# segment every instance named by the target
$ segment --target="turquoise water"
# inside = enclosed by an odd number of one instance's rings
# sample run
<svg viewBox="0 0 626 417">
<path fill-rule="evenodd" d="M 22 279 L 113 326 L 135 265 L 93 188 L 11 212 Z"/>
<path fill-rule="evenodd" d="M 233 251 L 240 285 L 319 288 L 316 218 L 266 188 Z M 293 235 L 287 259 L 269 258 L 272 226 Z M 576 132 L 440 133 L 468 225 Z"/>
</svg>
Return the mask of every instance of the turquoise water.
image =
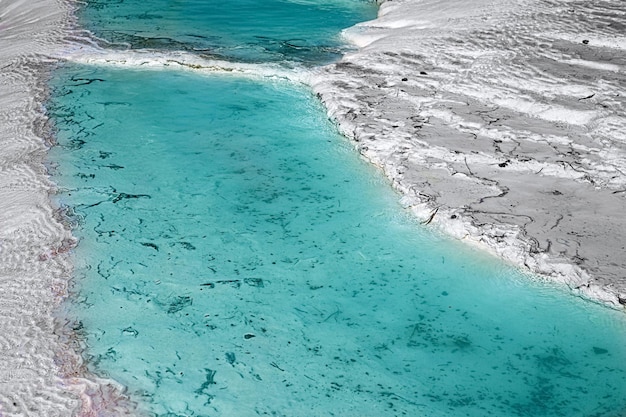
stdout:
<svg viewBox="0 0 626 417">
<path fill-rule="evenodd" d="M 385 181 L 346 146 L 309 92 L 294 85 L 215 76 L 207 77 L 163 71 L 134 71 L 68 66 L 59 72 L 50 111 L 57 121 L 59 146 L 51 157 L 59 163 L 56 181 L 67 188 L 59 200 L 75 209 L 81 240 L 76 256 L 80 275 L 79 294 L 70 314 L 79 319 L 93 369 L 127 385 L 134 398 L 155 415 L 416 416 L 615 416 L 626 409 L 626 344 L 624 314 L 573 298 L 549 285 L 538 283 L 488 256 L 430 234 L 405 215 Z"/>
<path fill-rule="evenodd" d="M 567 291 L 535 279 L 487 255 L 436 235 L 415 222 L 398 204 L 398 198 L 378 171 L 361 160 L 336 130 L 309 89 L 288 82 L 171 70 L 135 70 L 67 64 L 56 70 L 48 110 L 56 126 L 59 145 L 50 154 L 61 191 L 57 197 L 81 241 L 75 253 L 76 277 L 74 300 L 67 311 L 85 345 L 90 370 L 123 383 L 142 411 L 157 416 L 518 416 L 617 417 L 626 413 L 626 320 L 624 314 L 572 297 Z M 237 2 L 226 5 L 195 1 L 128 1 L 92 2 L 81 13 L 83 23 L 100 36 L 137 47 L 210 51 L 234 60 L 324 63 L 342 51 L 337 35 L 339 28 L 370 17 L 374 5 L 356 0 Z M 309 43 L 304 48 L 282 48 L 300 37 Z"/>
<path fill-rule="evenodd" d="M 357 23 L 375 18 L 377 9 L 375 2 L 366 0 L 244 0 L 217 1 L 195 0 L 176 1 L 168 0 L 107 0 L 103 1 L 90 1 L 80 14 L 82 24 L 97 35 L 110 41 L 127 45 L 133 48 L 168 49 L 193 51 L 206 56 L 251 62 L 292 61 L 308 64 L 320 64 L 337 59 L 345 47 L 339 36 L 339 31 Z"/>
</svg>

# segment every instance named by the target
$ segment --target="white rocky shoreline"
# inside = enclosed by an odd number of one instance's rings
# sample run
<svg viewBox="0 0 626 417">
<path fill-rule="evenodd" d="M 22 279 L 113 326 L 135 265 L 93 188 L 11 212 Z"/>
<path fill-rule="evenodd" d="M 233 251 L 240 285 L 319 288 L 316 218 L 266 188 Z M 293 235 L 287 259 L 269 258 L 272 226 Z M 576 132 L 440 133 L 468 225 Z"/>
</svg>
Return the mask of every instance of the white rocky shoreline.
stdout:
<svg viewBox="0 0 626 417">
<path fill-rule="evenodd" d="M 536 274 L 567 284 L 577 295 L 621 309 L 626 305 L 626 105 L 626 38 L 624 34 L 626 11 L 619 8 L 619 0 L 594 3 L 579 1 L 507 0 L 464 2 L 456 0 L 389 0 L 381 6 L 379 19 L 346 30 L 346 36 L 361 48 L 338 63 L 323 69 L 313 85 L 332 117 L 363 156 L 381 168 L 404 197 L 403 201 L 419 218 L 449 235 L 473 243 Z"/>
</svg>

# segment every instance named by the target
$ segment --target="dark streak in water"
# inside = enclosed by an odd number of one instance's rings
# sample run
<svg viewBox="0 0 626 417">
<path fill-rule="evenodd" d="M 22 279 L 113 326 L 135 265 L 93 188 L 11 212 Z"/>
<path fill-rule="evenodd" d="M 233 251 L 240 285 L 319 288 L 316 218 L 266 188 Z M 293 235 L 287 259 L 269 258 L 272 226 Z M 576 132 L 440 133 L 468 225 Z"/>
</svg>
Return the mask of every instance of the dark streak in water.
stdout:
<svg viewBox="0 0 626 417">
<path fill-rule="evenodd" d="M 141 242 L 140 244 L 146 247 L 149 247 L 155 249 L 157 251 L 159 251 L 159 247 L 156 244 L 147 242 Z"/>
<path fill-rule="evenodd" d="M 119 193 L 111 202 L 116 203 L 124 199 L 133 199 L 146 198 L 150 199 L 152 197 L 151 196 L 143 194 L 135 194 Z"/>
</svg>

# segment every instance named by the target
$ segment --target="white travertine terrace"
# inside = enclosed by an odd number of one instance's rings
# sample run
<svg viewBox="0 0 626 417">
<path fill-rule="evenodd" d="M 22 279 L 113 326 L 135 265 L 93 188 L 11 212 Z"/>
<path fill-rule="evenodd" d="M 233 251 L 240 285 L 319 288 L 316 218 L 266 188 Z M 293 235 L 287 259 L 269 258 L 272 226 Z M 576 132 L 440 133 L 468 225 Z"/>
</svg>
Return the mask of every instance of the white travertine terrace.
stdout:
<svg viewBox="0 0 626 417">
<path fill-rule="evenodd" d="M 382 5 L 378 19 L 351 27 L 344 35 L 361 49 L 319 72 L 314 87 L 345 135 L 353 140 L 360 153 L 382 169 L 416 214 L 430 223 L 451 235 L 477 244 L 512 262 L 562 282 L 585 297 L 619 307 L 626 303 L 626 23 L 626 10 L 622 0 L 589 1 L 513 0 L 390 0 Z"/>
</svg>

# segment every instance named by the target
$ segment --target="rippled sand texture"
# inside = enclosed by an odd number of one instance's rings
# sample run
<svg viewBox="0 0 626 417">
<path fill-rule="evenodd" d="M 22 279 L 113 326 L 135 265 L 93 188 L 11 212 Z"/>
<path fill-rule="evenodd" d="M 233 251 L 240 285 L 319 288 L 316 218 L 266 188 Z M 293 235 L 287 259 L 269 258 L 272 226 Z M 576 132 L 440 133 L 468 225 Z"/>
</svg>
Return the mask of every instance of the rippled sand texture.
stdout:
<svg viewBox="0 0 626 417">
<path fill-rule="evenodd" d="M 583 295 L 617 305 L 626 304 L 626 157 L 626 11 L 622 0 L 590 1 L 524 1 L 396 0 L 383 4 L 379 19 L 350 29 L 346 35 L 363 49 L 323 71 L 315 88 L 363 155 L 382 167 L 419 215 L 458 237 L 474 241 L 521 265 L 563 281 Z"/>
<path fill-rule="evenodd" d="M 46 121 L 41 104 L 46 94 L 42 78 L 51 59 L 47 58 L 55 51 L 69 20 L 70 9 L 59 1 L 0 1 L 0 416 L 50 416 L 93 415 L 113 395 L 114 390 L 79 376 L 82 367 L 81 360 L 70 348 L 72 341 L 54 334 L 59 329 L 53 315 L 66 293 L 71 268 L 66 254 L 75 241 L 50 205 L 48 197 L 53 188 L 47 177 L 43 162 L 49 144 L 46 140 Z"/>
</svg>

